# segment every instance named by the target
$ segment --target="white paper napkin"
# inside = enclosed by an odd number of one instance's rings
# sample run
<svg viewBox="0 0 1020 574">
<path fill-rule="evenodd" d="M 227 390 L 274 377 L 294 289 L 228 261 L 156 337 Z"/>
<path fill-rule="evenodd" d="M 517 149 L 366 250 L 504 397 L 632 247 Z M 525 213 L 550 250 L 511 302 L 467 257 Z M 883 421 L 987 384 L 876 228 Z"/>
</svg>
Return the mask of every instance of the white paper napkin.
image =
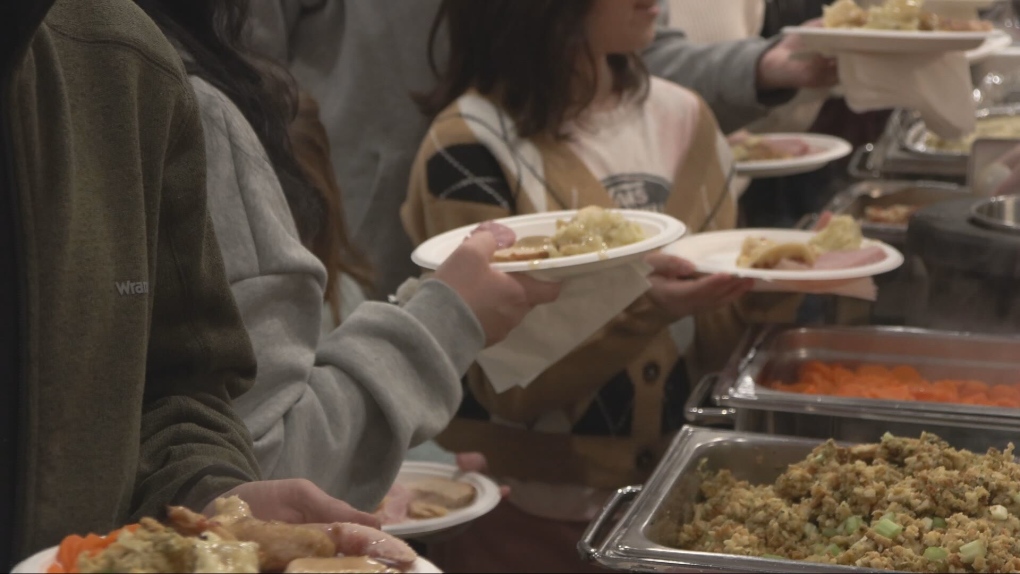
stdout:
<svg viewBox="0 0 1020 574">
<path fill-rule="evenodd" d="M 577 347 L 632 303 L 650 287 L 647 277 L 652 268 L 642 261 L 568 279 L 563 282 L 559 298 L 552 303 L 536 307 L 504 341 L 482 352 L 477 361 L 498 393 L 502 393 L 516 386 L 524 388 L 534 381 L 536 377 Z"/>
<path fill-rule="evenodd" d="M 875 301 L 877 297 L 877 286 L 872 278 L 832 281 L 769 281 L 757 280 L 752 290 L 760 292 L 781 292 L 815 294 L 829 294 L 871 301 Z"/>
<path fill-rule="evenodd" d="M 773 133 L 786 133 L 807 132 L 814 123 L 827 100 L 833 95 L 831 89 L 826 88 L 800 90 L 792 100 L 771 110 L 766 116 L 755 121 L 748 125 L 746 129 L 751 132 L 760 134 Z"/>
<path fill-rule="evenodd" d="M 951 139 L 963 137 L 975 129 L 975 106 L 969 65 L 964 52 L 950 52 L 935 54 L 890 54 L 838 53 L 839 76 L 849 108 L 857 113 L 900 107 L 918 111 L 931 131 L 944 138 Z"/>
</svg>

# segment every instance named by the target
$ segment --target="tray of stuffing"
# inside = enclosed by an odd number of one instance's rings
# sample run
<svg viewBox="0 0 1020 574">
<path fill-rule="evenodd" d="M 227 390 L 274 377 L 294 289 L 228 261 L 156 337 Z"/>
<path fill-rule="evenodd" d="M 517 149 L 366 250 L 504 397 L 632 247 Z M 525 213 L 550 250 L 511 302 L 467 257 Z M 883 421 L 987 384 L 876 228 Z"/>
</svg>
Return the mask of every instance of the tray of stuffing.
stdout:
<svg viewBox="0 0 1020 574">
<path fill-rule="evenodd" d="M 393 486 L 376 511 L 382 523 L 384 531 L 398 537 L 431 540 L 442 535 L 452 534 L 494 509 L 501 499 L 498 485 L 490 479 L 478 473 L 462 472 L 455 466 L 441 463 L 421 462 L 404 462 Z"/>
<path fill-rule="evenodd" d="M 620 489 L 591 524 L 578 546 L 583 557 L 612 569 L 657 572 L 863 572 L 886 571 L 931 572 L 1007 572 L 1020 570 L 1020 464 L 1016 464 L 1011 445 L 1004 451 L 992 449 L 978 453 L 956 450 L 932 433 L 901 437 L 887 434 L 871 445 L 684 427 L 646 486 Z"/>
<path fill-rule="evenodd" d="M 697 384 L 686 409 L 689 422 L 709 422 L 728 417 L 738 430 L 862 442 L 877 441 L 886 431 L 913 437 L 923 431 L 936 432 L 955 447 L 981 450 L 991 446 L 1003 448 L 1020 434 L 1020 338 L 894 327 L 771 327 L 750 332 L 724 371 Z"/>
</svg>

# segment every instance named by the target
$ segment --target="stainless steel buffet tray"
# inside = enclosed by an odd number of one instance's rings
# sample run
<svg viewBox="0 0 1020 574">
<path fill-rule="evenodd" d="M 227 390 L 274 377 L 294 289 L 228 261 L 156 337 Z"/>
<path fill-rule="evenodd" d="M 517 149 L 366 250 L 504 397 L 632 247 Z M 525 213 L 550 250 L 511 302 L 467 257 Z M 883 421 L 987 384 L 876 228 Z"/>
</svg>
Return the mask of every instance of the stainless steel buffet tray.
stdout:
<svg viewBox="0 0 1020 574">
<path fill-rule="evenodd" d="M 717 423 L 729 419 L 738 430 L 863 442 L 877 441 L 886 432 L 906 436 L 917 436 L 922 431 L 934 432 L 958 448 L 983 451 L 992 445 L 1001 448 L 1020 437 L 1020 409 L 987 406 L 808 395 L 769 389 L 769 381 L 787 380 L 800 364 L 814 360 L 839 363 L 849 366 L 862 363 L 914 366 L 925 378 L 979 380 L 992 385 L 1020 383 L 1020 338 L 992 336 L 891 327 L 841 327 L 795 328 L 769 327 L 749 333 L 724 372 L 701 381 L 691 394 L 687 409 L 688 420 L 697 423 Z"/>
<path fill-rule="evenodd" d="M 761 435 L 749 433 L 685 427 L 679 433 L 667 454 L 645 486 L 620 489 L 588 528 L 578 546 L 582 557 L 611 569 L 639 572 L 875 572 L 868 569 L 794 561 L 688 551 L 670 546 L 680 525 L 692 519 L 694 506 L 699 500 L 700 477 L 698 471 L 699 462 L 705 458 L 709 469 L 728 468 L 737 479 L 759 484 L 772 483 L 791 464 L 803 460 L 820 440 Z M 624 504 L 632 501 L 631 505 L 623 511 Z M 615 517 L 622 512 L 622 517 L 614 523 Z"/>
<path fill-rule="evenodd" d="M 895 205 L 906 205 L 919 208 L 949 200 L 964 198 L 970 196 L 967 188 L 951 183 L 930 181 L 878 180 L 860 182 L 849 187 L 835 196 L 825 209 L 838 215 L 842 214 L 849 215 L 861 221 L 862 231 L 866 237 L 886 242 L 902 249 L 906 246 L 906 224 L 892 224 L 871 222 L 866 219 L 866 210 L 870 207 L 889 207 Z"/>
<path fill-rule="evenodd" d="M 851 176 L 860 179 L 914 179 L 941 180 L 956 183 L 964 183 L 968 165 L 967 156 L 938 157 L 905 149 L 903 145 L 907 133 L 919 120 L 919 116 L 915 112 L 899 109 L 892 113 L 881 136 L 875 143 L 860 147 L 856 150 L 848 168 Z"/>
<path fill-rule="evenodd" d="M 911 110 L 898 109 L 892 113 L 880 138 L 873 144 L 866 145 L 856 150 L 849 167 L 850 175 L 859 179 L 898 179 L 919 178 L 965 183 L 968 170 L 969 154 L 928 148 L 926 141 L 928 131 L 919 114 Z M 1020 115 L 1020 106 L 1013 104 L 989 107 L 976 112 L 978 118 Z"/>
<path fill-rule="evenodd" d="M 970 151 L 946 150 L 928 147 L 928 139 L 929 131 L 920 116 L 913 114 L 908 114 L 902 125 L 900 143 L 904 149 L 920 156 L 941 160 L 957 158 L 965 158 L 970 155 Z M 978 110 L 975 115 L 979 121 L 990 118 L 1005 117 L 1011 117 L 1020 114 L 1020 107 L 1012 105 L 994 107 Z"/>
</svg>

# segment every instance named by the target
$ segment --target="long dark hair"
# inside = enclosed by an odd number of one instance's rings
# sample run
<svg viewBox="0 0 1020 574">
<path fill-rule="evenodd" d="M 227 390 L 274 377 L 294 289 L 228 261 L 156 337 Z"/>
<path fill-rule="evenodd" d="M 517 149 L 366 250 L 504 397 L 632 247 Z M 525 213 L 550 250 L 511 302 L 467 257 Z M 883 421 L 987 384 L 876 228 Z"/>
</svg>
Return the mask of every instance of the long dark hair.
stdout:
<svg viewBox="0 0 1020 574">
<path fill-rule="evenodd" d="M 326 298 L 336 300 L 337 286 L 336 271 L 347 271 L 346 262 L 351 261 L 351 273 L 365 288 L 370 288 L 367 269 L 360 254 L 350 244 L 342 214 L 322 187 L 315 184 L 318 174 L 309 174 L 295 155 L 288 127 L 296 118 L 298 107 L 298 91 L 290 75 L 278 65 L 253 53 L 246 45 L 245 36 L 249 13 L 249 0 L 134 0 L 188 56 L 186 66 L 189 73 L 201 78 L 220 90 L 239 108 L 258 136 L 273 166 L 296 224 L 302 243 L 320 259 L 330 272 Z"/>
<path fill-rule="evenodd" d="M 331 161 L 331 148 L 325 127 L 321 122 L 318 104 L 309 94 L 300 91 L 297 116 L 288 128 L 296 157 L 304 172 L 323 200 L 328 214 L 327 220 L 331 223 L 307 246 L 323 263 L 330 272 L 330 279 L 324 296 L 330 304 L 334 321 L 338 325 L 341 319 L 341 306 L 339 286 L 336 275 L 339 271 L 345 272 L 369 292 L 374 281 L 372 268 L 365 254 L 354 247 L 346 231 L 342 196 Z"/>
<path fill-rule="evenodd" d="M 433 72 L 440 78 L 435 91 L 415 97 L 423 112 L 432 117 L 471 88 L 496 100 L 514 121 L 518 135 L 523 138 L 543 133 L 562 138 L 562 126 L 592 103 L 597 94 L 596 62 L 586 34 L 585 19 L 593 4 L 593 0 L 443 0 L 430 36 L 429 57 Z M 648 74 L 637 54 L 613 54 L 607 58 L 613 75 L 613 90 L 620 94 L 643 91 L 647 86 Z M 443 67 L 438 64 L 436 54 L 440 31 L 445 25 L 449 38 L 449 59 Z M 587 61 L 591 71 L 578 69 L 577 61 Z"/>
</svg>

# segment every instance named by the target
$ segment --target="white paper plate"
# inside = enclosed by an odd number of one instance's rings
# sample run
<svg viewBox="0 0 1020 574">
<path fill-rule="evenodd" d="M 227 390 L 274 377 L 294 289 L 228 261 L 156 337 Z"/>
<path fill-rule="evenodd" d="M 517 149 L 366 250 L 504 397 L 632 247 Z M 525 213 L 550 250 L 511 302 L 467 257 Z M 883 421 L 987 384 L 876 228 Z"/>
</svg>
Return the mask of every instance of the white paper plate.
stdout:
<svg viewBox="0 0 1020 574">
<path fill-rule="evenodd" d="M 783 28 L 783 33 L 801 35 L 805 48 L 823 53 L 850 52 L 893 53 L 933 53 L 974 50 L 979 47 L 989 38 L 994 35 L 995 31 L 967 32 L 901 31 L 861 29 L 842 29 L 796 26 Z"/>
<path fill-rule="evenodd" d="M 58 547 L 55 546 L 39 552 L 18 564 L 11 570 L 12 574 L 29 574 L 46 572 L 49 567 L 54 563 Z M 423 558 L 419 557 L 408 572 L 416 574 L 441 574 L 442 572 L 434 564 Z"/>
<path fill-rule="evenodd" d="M 851 153 L 853 149 L 850 143 L 838 137 L 818 134 L 796 133 L 774 133 L 772 134 L 753 134 L 766 140 L 773 139 L 797 139 L 808 145 L 810 151 L 806 155 L 789 159 L 738 162 L 735 167 L 737 174 L 744 177 L 757 178 L 780 177 L 805 173 L 819 169 L 831 162 L 845 157 Z"/>
<path fill-rule="evenodd" d="M 417 538 L 425 536 L 434 536 L 467 524 L 483 516 L 491 511 L 499 504 L 501 497 L 498 485 L 489 478 L 477 473 L 463 473 L 455 466 L 441 463 L 419 462 L 405 462 L 402 466 L 397 478 L 396 483 L 406 483 L 429 478 L 446 478 L 471 484 L 477 490 L 474 502 L 467 507 L 452 511 L 444 517 L 421 520 L 411 520 L 401 523 L 382 526 L 385 532 L 403 538 Z"/>
<path fill-rule="evenodd" d="M 667 215 L 647 211 L 614 209 L 613 211 L 642 226 L 647 238 L 640 242 L 625 246 L 611 249 L 602 254 L 595 253 L 525 262 L 494 263 L 493 268 L 509 273 L 524 272 L 542 279 L 556 280 L 614 267 L 635 261 L 650 252 L 663 247 L 681 238 L 686 232 L 686 225 Z M 472 224 L 434 237 L 420 245 L 412 254 L 413 262 L 424 269 L 436 270 L 479 224 Z M 552 235 L 556 229 L 556 221 L 572 219 L 577 211 L 571 210 L 518 216 L 495 220 L 513 230 L 519 237 L 542 235 Z"/>
<path fill-rule="evenodd" d="M 700 273 L 725 273 L 740 277 L 771 281 L 834 281 L 866 278 L 894 270 L 903 264 L 904 258 L 898 250 L 882 242 L 864 239 L 863 247 L 880 246 L 888 256 L 882 261 L 857 268 L 828 270 L 782 270 L 750 269 L 737 267 L 736 262 L 740 254 L 744 240 L 748 237 L 763 237 L 779 242 L 806 242 L 816 234 L 810 231 L 775 229 L 740 229 L 728 231 L 712 232 L 693 235 L 667 247 L 663 252 L 684 258 L 692 262 Z"/>
<path fill-rule="evenodd" d="M 945 7 L 963 7 L 975 9 L 982 9 L 992 7 L 996 2 L 996 0 L 926 0 L 925 5 L 925 10 L 929 9 L 933 10 Z"/>
</svg>

